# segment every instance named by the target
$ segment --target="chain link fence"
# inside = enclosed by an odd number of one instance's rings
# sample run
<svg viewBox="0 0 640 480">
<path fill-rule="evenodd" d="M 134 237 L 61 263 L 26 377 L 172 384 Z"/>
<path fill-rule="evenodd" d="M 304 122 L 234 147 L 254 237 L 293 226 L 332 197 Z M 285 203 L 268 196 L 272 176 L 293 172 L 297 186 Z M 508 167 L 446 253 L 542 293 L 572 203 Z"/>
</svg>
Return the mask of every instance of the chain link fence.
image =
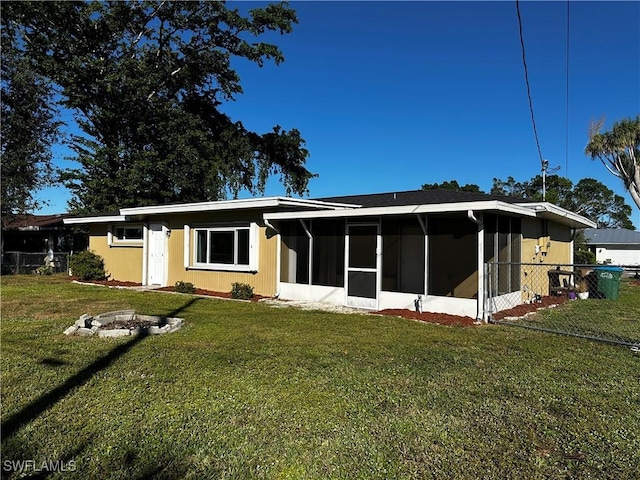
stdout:
<svg viewBox="0 0 640 480">
<path fill-rule="evenodd" d="M 11 251 L 2 253 L 2 274 L 14 274 L 51 273 L 64 273 L 68 272 L 69 264 L 69 259 L 72 254 L 68 252 L 46 253 L 42 252 L 36 253 Z"/>
<path fill-rule="evenodd" d="M 621 280 L 630 277 L 632 282 L 640 278 L 640 267 L 599 265 L 500 263 L 488 263 L 485 270 L 486 288 L 485 304 L 490 323 L 522 327 L 628 346 L 634 349 L 640 349 L 640 311 L 621 303 L 617 309 L 607 302 L 615 302 L 619 300 Z"/>
</svg>

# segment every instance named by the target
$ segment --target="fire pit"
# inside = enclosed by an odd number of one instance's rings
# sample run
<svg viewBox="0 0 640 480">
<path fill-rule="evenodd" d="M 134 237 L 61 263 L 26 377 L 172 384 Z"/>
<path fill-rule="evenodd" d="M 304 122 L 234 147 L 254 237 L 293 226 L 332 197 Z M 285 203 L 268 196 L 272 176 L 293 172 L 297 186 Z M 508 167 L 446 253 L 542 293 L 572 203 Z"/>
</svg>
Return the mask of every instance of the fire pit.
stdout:
<svg viewBox="0 0 640 480">
<path fill-rule="evenodd" d="M 181 328 L 184 321 L 182 318 L 177 318 L 136 314 L 134 310 L 119 311 L 107 312 L 94 317 L 88 314 L 84 314 L 71 326 L 64 331 L 64 335 L 110 337 L 116 337 L 134 335 L 154 335 L 174 332 Z"/>
</svg>

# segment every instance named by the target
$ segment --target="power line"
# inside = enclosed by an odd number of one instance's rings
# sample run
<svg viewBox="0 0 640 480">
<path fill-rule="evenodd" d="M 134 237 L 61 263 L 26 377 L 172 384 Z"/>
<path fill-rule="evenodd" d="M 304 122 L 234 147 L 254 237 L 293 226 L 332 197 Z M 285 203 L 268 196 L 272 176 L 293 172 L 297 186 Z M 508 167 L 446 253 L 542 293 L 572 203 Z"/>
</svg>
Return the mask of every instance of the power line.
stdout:
<svg viewBox="0 0 640 480">
<path fill-rule="evenodd" d="M 522 24 L 518 0 L 516 0 L 516 7 L 519 29 L 520 40 L 522 55 L 523 67 L 528 99 L 531 118 L 536 145 L 541 165 L 544 167 L 544 162 L 541 151 L 534 114 L 532 99 L 528 74 L 528 70 L 526 61 L 525 48 L 523 34 Z"/>
</svg>

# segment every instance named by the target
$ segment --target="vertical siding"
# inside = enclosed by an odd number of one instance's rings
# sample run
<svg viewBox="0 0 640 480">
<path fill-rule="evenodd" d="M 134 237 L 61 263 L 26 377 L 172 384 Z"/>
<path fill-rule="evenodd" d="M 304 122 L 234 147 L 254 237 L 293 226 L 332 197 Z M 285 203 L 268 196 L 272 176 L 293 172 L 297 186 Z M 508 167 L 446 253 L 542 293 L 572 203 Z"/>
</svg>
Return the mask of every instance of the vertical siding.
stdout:
<svg viewBox="0 0 640 480">
<path fill-rule="evenodd" d="M 107 242 L 108 225 L 92 225 L 90 228 L 89 245 L 89 249 L 102 257 L 105 263 L 105 268 L 110 279 L 115 280 L 142 283 L 142 261 L 143 249 L 142 245 L 138 246 L 109 246 Z"/>
<path fill-rule="evenodd" d="M 522 262 L 527 263 L 556 264 L 555 263 L 566 264 L 572 263 L 571 228 L 552 222 L 548 222 L 546 233 L 544 230 L 544 221 L 536 219 L 523 219 L 522 228 Z M 536 244 L 539 248 L 539 253 L 536 253 Z"/>
<path fill-rule="evenodd" d="M 199 288 L 216 291 L 227 292 L 231 291 L 231 284 L 235 282 L 245 283 L 252 286 L 256 294 L 267 296 L 273 296 L 276 292 L 277 250 L 277 237 L 267 238 L 265 227 L 259 227 L 257 237 L 259 252 L 258 272 L 254 273 L 217 271 L 211 270 L 193 270 L 184 267 L 184 241 L 193 241 L 193 228 L 190 233 L 190 239 L 185 238 L 184 225 L 204 225 L 217 222 L 232 221 L 252 221 L 260 223 L 260 215 L 249 216 L 229 215 L 229 214 L 213 216 L 209 215 L 185 215 L 175 216 L 170 220 L 171 235 L 168 241 L 168 270 L 167 285 L 173 285 L 178 281 L 190 282 Z M 189 257 L 193 258 L 193 249 L 191 248 Z"/>
</svg>

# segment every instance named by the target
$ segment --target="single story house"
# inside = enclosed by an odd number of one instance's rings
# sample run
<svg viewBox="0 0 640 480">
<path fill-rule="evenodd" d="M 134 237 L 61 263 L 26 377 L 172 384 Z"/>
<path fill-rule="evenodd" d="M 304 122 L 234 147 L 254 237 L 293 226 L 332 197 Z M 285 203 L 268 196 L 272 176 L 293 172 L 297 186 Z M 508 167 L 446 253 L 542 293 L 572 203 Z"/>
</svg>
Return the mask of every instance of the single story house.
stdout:
<svg viewBox="0 0 640 480">
<path fill-rule="evenodd" d="M 640 266 L 640 232 L 627 229 L 601 229 L 590 228 L 583 230 L 589 249 L 595 254 L 597 263 L 608 263 L 616 265 L 633 266 Z"/>
<path fill-rule="evenodd" d="M 367 309 L 408 308 L 421 304 L 422 310 L 486 318 L 484 264 L 490 262 L 572 263 L 575 230 L 595 226 L 589 219 L 546 202 L 530 202 L 508 197 L 443 190 L 408 191 L 314 199 L 274 197 L 128 208 L 121 209 L 118 214 L 65 219 L 65 224 L 81 224 L 90 226 L 89 248 L 104 258 L 106 267 L 112 278 L 150 285 L 173 285 L 177 281 L 191 282 L 199 288 L 229 292 L 232 282 L 250 283 L 258 294 L 285 299 L 319 301 Z M 514 297 L 515 303 L 521 303 L 521 279 L 510 268 L 498 270 L 502 295 Z"/>
</svg>

